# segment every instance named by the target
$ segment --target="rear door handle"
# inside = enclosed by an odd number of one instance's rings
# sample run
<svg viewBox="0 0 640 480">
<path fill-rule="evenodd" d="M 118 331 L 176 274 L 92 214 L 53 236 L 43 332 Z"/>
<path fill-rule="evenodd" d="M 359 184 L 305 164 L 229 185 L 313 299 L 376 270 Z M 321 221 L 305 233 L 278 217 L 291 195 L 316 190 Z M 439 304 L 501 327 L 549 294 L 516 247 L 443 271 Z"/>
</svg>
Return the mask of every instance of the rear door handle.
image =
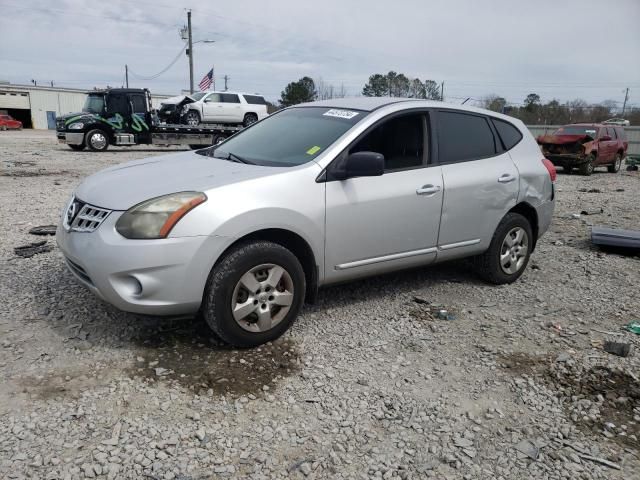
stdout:
<svg viewBox="0 0 640 480">
<path fill-rule="evenodd" d="M 427 184 L 417 189 L 416 192 L 417 195 L 431 195 L 436 193 L 440 191 L 442 187 L 438 186 L 435 186 L 431 184 Z"/>
<path fill-rule="evenodd" d="M 499 177 L 498 182 L 503 183 L 509 183 L 516 180 L 516 178 L 514 175 L 508 174 L 503 174 L 503 175 Z"/>
</svg>

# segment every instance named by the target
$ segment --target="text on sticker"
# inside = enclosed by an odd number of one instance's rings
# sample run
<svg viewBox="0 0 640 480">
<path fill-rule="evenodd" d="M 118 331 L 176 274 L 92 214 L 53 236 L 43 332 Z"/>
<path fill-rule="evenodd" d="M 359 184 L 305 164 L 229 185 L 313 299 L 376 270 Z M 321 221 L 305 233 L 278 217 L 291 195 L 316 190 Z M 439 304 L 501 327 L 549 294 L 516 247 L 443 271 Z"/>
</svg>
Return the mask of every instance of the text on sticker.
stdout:
<svg viewBox="0 0 640 480">
<path fill-rule="evenodd" d="M 327 116 L 329 116 L 347 119 L 350 119 L 358 115 L 359 112 L 357 112 L 346 110 L 332 109 L 330 110 L 329 110 L 322 115 Z"/>
</svg>

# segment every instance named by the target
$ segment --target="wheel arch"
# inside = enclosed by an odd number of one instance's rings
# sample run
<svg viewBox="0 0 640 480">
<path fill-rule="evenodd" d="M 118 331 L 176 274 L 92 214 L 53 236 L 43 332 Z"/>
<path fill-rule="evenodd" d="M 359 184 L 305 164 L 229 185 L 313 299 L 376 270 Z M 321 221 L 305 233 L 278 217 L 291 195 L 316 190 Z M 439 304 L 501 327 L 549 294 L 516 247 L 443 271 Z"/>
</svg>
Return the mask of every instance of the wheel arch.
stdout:
<svg viewBox="0 0 640 480">
<path fill-rule="evenodd" d="M 216 265 L 225 257 L 227 253 L 240 244 L 258 240 L 269 241 L 278 244 L 288 249 L 297 257 L 301 264 L 305 275 L 306 285 L 305 299 L 306 303 L 315 303 L 317 296 L 319 277 L 318 267 L 314 253 L 308 242 L 302 237 L 293 231 L 281 228 L 267 228 L 254 231 L 239 238 L 227 247 L 217 260 Z"/>
<path fill-rule="evenodd" d="M 539 221 L 538 214 L 535 208 L 526 202 L 521 202 L 515 206 L 506 213 L 517 213 L 523 216 L 528 220 L 532 230 L 533 236 L 533 244 L 532 251 L 535 250 L 538 238 L 539 226 Z"/>
</svg>

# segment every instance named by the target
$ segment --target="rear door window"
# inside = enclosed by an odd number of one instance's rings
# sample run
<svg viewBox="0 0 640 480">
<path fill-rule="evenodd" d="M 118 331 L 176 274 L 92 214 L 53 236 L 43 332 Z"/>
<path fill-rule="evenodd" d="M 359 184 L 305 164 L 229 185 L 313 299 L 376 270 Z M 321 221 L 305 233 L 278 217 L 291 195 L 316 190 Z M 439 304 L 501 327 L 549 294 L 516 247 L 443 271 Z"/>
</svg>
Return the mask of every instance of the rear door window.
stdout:
<svg viewBox="0 0 640 480">
<path fill-rule="evenodd" d="M 254 95 L 244 95 L 245 101 L 249 104 L 266 105 L 266 101 L 265 100 L 262 96 Z"/>
<path fill-rule="evenodd" d="M 437 117 L 438 154 L 440 163 L 454 163 L 475 160 L 496 155 L 497 151 L 496 141 L 487 119 L 483 116 L 449 111 L 439 111 Z"/>
<path fill-rule="evenodd" d="M 220 94 L 221 98 L 222 103 L 240 103 L 239 99 L 237 94 L 226 94 L 222 93 L 224 94 Z"/>
<path fill-rule="evenodd" d="M 509 123 L 509 122 L 493 118 L 492 121 L 497 131 L 502 143 L 505 150 L 509 150 L 519 143 L 523 136 L 519 129 Z"/>
</svg>

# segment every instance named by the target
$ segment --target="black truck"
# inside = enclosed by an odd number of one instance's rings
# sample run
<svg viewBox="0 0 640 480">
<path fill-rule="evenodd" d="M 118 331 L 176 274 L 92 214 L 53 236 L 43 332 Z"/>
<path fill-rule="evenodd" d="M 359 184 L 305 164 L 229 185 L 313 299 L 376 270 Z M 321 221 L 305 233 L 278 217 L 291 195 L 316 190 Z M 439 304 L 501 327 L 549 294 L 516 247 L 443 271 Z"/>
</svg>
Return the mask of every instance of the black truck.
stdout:
<svg viewBox="0 0 640 480">
<path fill-rule="evenodd" d="M 218 143 L 241 129 L 241 126 L 224 124 L 191 126 L 163 122 L 151 105 L 151 97 L 148 89 L 121 88 L 111 88 L 103 90 L 89 91 L 82 112 L 64 115 L 56 118 L 56 134 L 59 142 L 67 144 L 74 150 L 82 150 L 86 148 L 93 151 L 106 151 L 109 145 L 128 146 L 143 144 L 172 145 L 188 145 L 194 149 Z"/>
</svg>

